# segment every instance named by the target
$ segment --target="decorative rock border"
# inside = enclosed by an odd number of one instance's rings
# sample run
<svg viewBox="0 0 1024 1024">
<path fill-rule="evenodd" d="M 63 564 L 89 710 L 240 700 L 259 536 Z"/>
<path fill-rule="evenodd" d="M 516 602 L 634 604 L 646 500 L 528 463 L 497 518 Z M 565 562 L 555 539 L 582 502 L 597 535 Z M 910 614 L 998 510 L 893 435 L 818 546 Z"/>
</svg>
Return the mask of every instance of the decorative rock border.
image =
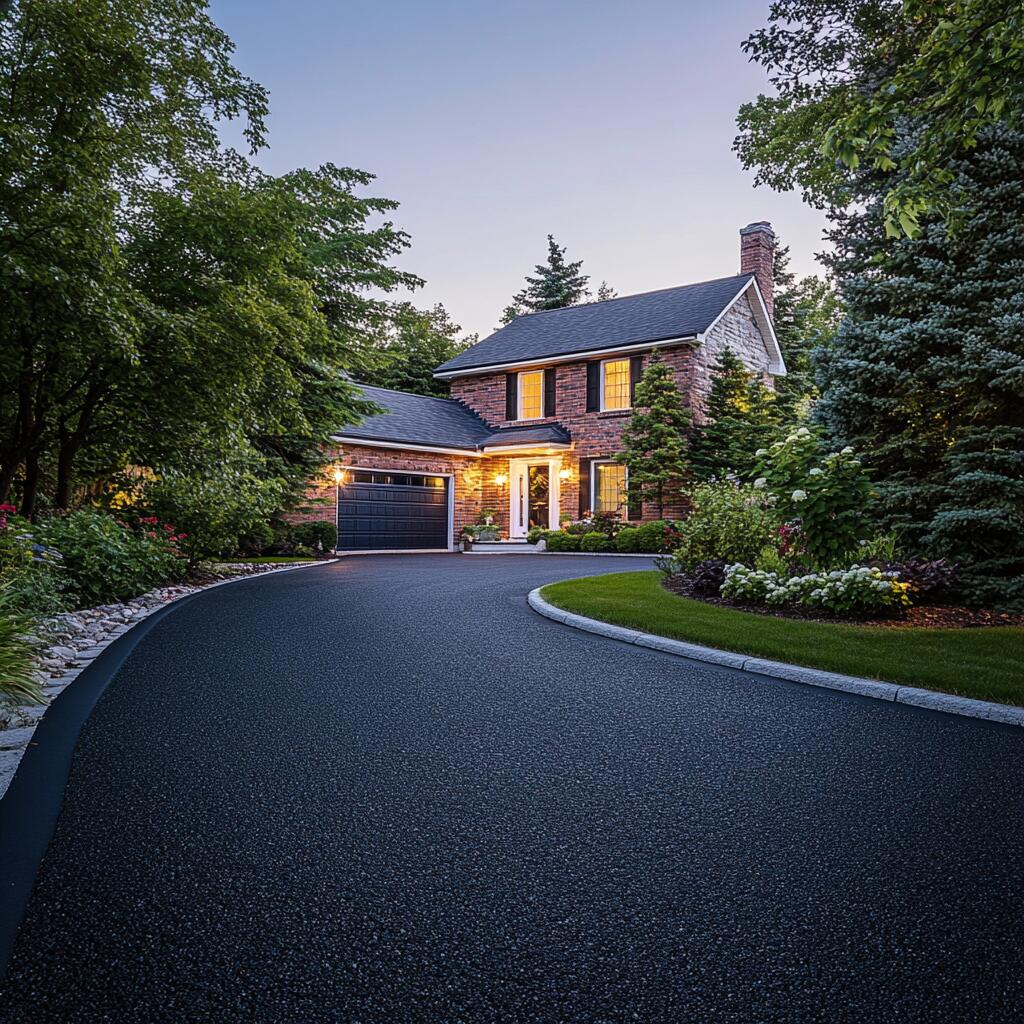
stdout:
<svg viewBox="0 0 1024 1024">
<path fill-rule="evenodd" d="M 722 666 L 762 676 L 857 694 L 865 697 L 920 707 L 957 715 L 1024 727 L 1024 708 L 1015 707 L 918 688 L 829 672 L 730 652 L 629 629 L 565 611 L 546 601 L 537 587 L 528 594 L 527 602 L 538 614 L 571 627 L 598 635 L 698 661 Z"/>
<path fill-rule="evenodd" d="M 54 641 L 40 652 L 37 675 L 43 687 L 46 704 L 0 707 L 0 762 L 0 799 L 6 792 L 39 722 L 52 702 L 108 645 L 154 613 L 169 604 L 201 591 L 261 575 L 304 568 L 335 560 L 330 559 L 283 565 L 276 563 L 221 563 L 232 572 L 227 577 L 197 584 L 181 584 L 158 588 L 125 602 L 59 614 L 42 621 L 40 631 Z"/>
</svg>

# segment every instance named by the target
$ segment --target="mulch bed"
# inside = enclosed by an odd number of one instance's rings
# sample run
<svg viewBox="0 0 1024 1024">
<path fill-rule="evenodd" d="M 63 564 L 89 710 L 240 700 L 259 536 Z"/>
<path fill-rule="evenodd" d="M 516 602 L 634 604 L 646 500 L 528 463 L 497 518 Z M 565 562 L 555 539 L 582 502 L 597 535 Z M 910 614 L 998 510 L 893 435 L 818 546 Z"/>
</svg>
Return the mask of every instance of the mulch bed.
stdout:
<svg viewBox="0 0 1024 1024">
<path fill-rule="evenodd" d="M 719 597 L 696 596 L 686 592 L 682 577 L 666 577 L 662 582 L 666 589 L 680 596 L 717 606 L 765 616 L 826 623 L 865 626 L 894 629 L 917 628 L 942 629 L 1024 625 L 1024 614 L 1018 614 L 952 605 L 914 605 L 901 618 L 871 619 L 826 616 L 817 610 L 794 608 L 775 608 L 731 602 Z"/>
</svg>

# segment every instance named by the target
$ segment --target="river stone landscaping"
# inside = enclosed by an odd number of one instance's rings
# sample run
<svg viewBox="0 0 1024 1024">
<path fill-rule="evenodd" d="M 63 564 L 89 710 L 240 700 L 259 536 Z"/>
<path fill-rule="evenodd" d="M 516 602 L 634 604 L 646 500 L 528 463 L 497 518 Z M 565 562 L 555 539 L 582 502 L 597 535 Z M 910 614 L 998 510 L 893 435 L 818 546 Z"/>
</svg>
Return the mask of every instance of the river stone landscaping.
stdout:
<svg viewBox="0 0 1024 1024">
<path fill-rule="evenodd" d="M 272 563 L 222 563 L 190 582 L 155 589 L 123 603 L 104 604 L 93 608 L 57 614 L 41 622 L 39 632 L 41 644 L 36 675 L 43 687 L 46 703 L 38 705 L 0 704 L 0 798 L 6 792 L 38 723 L 45 713 L 49 704 L 112 642 L 159 609 L 186 596 L 237 578 L 294 568 L 317 563 L 305 562 L 284 566 Z"/>
</svg>

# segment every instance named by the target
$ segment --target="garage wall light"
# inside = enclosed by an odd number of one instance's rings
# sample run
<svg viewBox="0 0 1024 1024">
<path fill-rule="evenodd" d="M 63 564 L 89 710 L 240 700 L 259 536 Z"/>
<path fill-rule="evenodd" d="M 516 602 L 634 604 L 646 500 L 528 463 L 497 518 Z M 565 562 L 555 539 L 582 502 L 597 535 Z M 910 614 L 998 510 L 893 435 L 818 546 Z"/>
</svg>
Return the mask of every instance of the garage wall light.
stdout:
<svg viewBox="0 0 1024 1024">
<path fill-rule="evenodd" d="M 496 484 L 500 487 L 504 487 L 509 479 L 505 473 L 500 473 L 495 476 L 494 480 Z"/>
<path fill-rule="evenodd" d="M 336 466 L 333 473 L 335 483 L 340 486 L 342 484 L 346 482 L 347 475 L 344 469 L 340 466 Z"/>
<path fill-rule="evenodd" d="M 566 467 L 559 470 L 559 478 L 564 481 L 570 480 L 572 474 L 571 469 Z"/>
</svg>

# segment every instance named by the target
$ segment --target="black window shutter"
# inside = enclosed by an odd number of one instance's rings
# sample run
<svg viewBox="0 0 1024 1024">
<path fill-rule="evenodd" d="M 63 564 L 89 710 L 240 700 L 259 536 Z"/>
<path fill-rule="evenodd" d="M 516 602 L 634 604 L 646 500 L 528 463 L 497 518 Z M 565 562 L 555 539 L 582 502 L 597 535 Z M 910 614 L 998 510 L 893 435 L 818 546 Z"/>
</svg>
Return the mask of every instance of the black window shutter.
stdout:
<svg viewBox="0 0 1024 1024">
<path fill-rule="evenodd" d="M 506 373 L 506 420 L 514 420 L 518 419 L 518 388 L 517 390 L 518 378 L 516 373 Z"/>
<path fill-rule="evenodd" d="M 590 482 L 591 464 L 589 460 L 584 459 L 580 459 L 579 468 L 579 505 L 578 512 L 580 519 L 590 510 Z"/>
<path fill-rule="evenodd" d="M 543 415 L 547 417 L 556 415 L 556 369 L 552 367 L 544 370 L 544 384 Z"/>
<path fill-rule="evenodd" d="M 635 395 L 636 387 L 643 373 L 643 356 L 633 356 L 630 360 L 630 403 L 632 406 L 635 402 Z"/>
<path fill-rule="evenodd" d="M 601 365 L 599 361 L 587 362 L 587 379 L 586 412 L 594 412 L 600 410 L 600 368 Z"/>
</svg>

